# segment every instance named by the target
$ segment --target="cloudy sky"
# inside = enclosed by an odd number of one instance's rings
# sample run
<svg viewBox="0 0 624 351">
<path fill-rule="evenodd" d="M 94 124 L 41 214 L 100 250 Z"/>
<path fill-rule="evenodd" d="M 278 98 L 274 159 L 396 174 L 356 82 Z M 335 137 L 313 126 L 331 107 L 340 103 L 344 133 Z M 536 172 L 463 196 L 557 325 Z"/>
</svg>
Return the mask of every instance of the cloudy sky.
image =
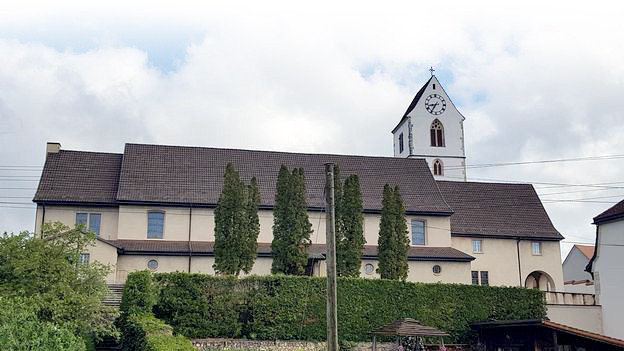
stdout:
<svg viewBox="0 0 624 351">
<path fill-rule="evenodd" d="M 572 242 L 593 242 L 595 232 L 590 219 L 624 197 L 624 26 L 621 16 L 624 9 L 618 2 L 522 1 L 516 6 L 494 2 L 355 2 L 235 1 L 196 4 L 178 0 L 173 9 L 158 2 L 57 2 L 52 3 L 21 1 L 20 5 L 4 6 L 0 13 L 0 231 L 33 230 L 35 209 L 30 204 L 44 158 L 45 142 L 60 141 L 65 149 L 121 152 L 125 142 L 133 142 L 369 155 L 392 155 L 391 131 L 418 89 L 429 77 L 428 67 L 433 66 L 441 83 L 464 115 L 467 161 L 470 165 L 621 155 L 602 159 L 509 166 L 470 168 L 469 177 L 474 180 L 533 182 L 556 226 L 566 238 L 561 250 L 566 253 Z"/>
</svg>

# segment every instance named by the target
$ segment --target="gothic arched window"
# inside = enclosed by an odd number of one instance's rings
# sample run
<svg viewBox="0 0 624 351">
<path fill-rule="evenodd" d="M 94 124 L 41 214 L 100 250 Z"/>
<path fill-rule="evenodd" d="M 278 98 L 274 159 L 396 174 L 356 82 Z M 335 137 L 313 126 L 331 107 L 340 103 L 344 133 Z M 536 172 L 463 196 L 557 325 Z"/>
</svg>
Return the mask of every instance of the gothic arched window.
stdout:
<svg viewBox="0 0 624 351">
<path fill-rule="evenodd" d="M 438 176 L 442 176 L 443 174 L 443 165 L 441 160 L 437 159 L 433 162 L 433 171 L 434 175 Z"/>
<path fill-rule="evenodd" d="M 438 147 L 443 147 L 445 146 L 444 137 L 444 132 L 442 123 L 437 119 L 435 119 L 431 125 L 430 133 L 431 137 L 431 146 Z"/>
</svg>

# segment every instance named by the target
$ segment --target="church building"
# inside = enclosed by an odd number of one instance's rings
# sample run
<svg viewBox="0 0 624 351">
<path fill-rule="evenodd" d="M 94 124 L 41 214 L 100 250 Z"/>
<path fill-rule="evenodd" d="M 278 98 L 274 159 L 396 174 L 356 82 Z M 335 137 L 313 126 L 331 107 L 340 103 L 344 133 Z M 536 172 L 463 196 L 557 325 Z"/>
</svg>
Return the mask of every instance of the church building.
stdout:
<svg viewBox="0 0 624 351">
<path fill-rule="evenodd" d="M 564 237 L 554 228 L 532 184 L 467 182 L 464 146 L 463 117 L 433 74 L 418 92 L 392 132 L 395 157 L 384 157 L 278 152 L 200 147 L 135 144 L 126 144 L 122 154 L 65 150 L 57 143 L 48 143 L 43 172 L 33 201 L 37 204 L 36 232 L 40 232 L 42 223 L 60 221 L 68 225 L 83 224 L 98 235 L 96 245 L 81 255 L 82 262 L 99 261 L 111 265 L 110 283 L 123 283 L 129 272 L 147 269 L 157 272 L 181 271 L 214 274 L 214 211 L 222 188 L 224 169 L 231 162 L 247 183 L 253 176 L 258 179 L 260 194 L 260 229 L 256 261 L 251 274 L 270 274 L 273 215 L 277 176 L 281 165 L 304 168 L 309 219 L 313 228 L 309 250 L 308 274 L 320 276 L 325 272 L 324 164 L 331 161 L 340 167 L 342 175 L 356 174 L 360 178 L 364 209 L 364 234 L 366 241 L 362 254 L 361 277 L 377 279 L 377 245 L 384 184 L 398 185 L 404 201 L 410 247 L 408 255 L 409 281 L 533 287 L 552 291 L 564 289 L 559 243 Z"/>
</svg>

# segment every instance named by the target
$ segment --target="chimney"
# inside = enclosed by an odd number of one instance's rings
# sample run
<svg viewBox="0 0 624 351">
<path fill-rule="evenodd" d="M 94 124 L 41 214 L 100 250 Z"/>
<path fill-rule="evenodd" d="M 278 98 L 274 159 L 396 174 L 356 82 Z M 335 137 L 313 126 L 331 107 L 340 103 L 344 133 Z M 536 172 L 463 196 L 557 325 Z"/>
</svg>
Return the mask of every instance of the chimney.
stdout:
<svg viewBox="0 0 624 351">
<path fill-rule="evenodd" d="M 46 156 L 50 153 L 57 153 L 59 152 L 61 148 L 61 144 L 57 142 L 48 142 L 46 146 Z"/>
</svg>

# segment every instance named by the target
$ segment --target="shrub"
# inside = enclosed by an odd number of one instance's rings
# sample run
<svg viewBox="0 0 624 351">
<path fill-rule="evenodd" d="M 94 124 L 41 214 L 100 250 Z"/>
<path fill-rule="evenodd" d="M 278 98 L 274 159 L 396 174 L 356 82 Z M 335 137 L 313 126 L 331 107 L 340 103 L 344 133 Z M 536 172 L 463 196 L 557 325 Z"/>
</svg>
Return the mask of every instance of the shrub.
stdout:
<svg viewBox="0 0 624 351">
<path fill-rule="evenodd" d="M 241 337 L 242 325 L 240 319 L 241 309 L 244 304 L 243 295 L 239 292 L 237 280 L 232 277 L 219 277 L 197 274 L 171 273 L 166 275 L 156 274 L 155 278 L 161 288 L 157 306 L 155 308 L 156 316 L 175 326 L 175 332 L 190 337 Z"/>
<path fill-rule="evenodd" d="M 157 300 L 157 293 L 156 288 L 152 281 L 152 274 L 148 271 L 139 271 L 137 272 L 133 272 L 128 275 L 124 288 L 120 308 L 123 317 L 135 313 L 152 313 L 152 309 Z"/>
<path fill-rule="evenodd" d="M 126 322 L 124 326 L 124 337 L 122 345 L 122 350 L 145 351 L 195 351 L 189 340 L 181 336 L 173 336 L 171 327 L 167 325 L 162 321 L 156 318 L 150 313 L 133 313 L 126 318 Z"/>
<path fill-rule="evenodd" d="M 323 278 L 285 276 L 247 277 L 239 280 L 198 274 L 177 273 L 155 274 L 156 284 L 160 286 L 160 295 L 155 310 L 157 315 L 173 326 L 175 332 L 190 337 L 244 337 L 262 339 L 292 339 L 325 340 L 326 282 Z M 427 284 L 375 279 L 338 278 L 338 319 L 339 335 L 342 340 L 363 341 L 370 339 L 369 331 L 400 318 L 409 317 L 451 333 L 450 342 L 469 342 L 474 335 L 469 328 L 470 323 L 483 320 L 528 319 L 545 317 L 545 307 L 542 295 L 539 291 L 521 288 L 492 287 L 454 284 Z"/>
<path fill-rule="evenodd" d="M 37 316 L 34 308 L 32 302 L 27 299 L 0 297 L 0 350 L 12 350 L 16 351 L 39 350 L 80 351 L 85 350 L 85 339 L 78 337 L 69 329 L 49 322 L 41 321 Z"/>
</svg>

